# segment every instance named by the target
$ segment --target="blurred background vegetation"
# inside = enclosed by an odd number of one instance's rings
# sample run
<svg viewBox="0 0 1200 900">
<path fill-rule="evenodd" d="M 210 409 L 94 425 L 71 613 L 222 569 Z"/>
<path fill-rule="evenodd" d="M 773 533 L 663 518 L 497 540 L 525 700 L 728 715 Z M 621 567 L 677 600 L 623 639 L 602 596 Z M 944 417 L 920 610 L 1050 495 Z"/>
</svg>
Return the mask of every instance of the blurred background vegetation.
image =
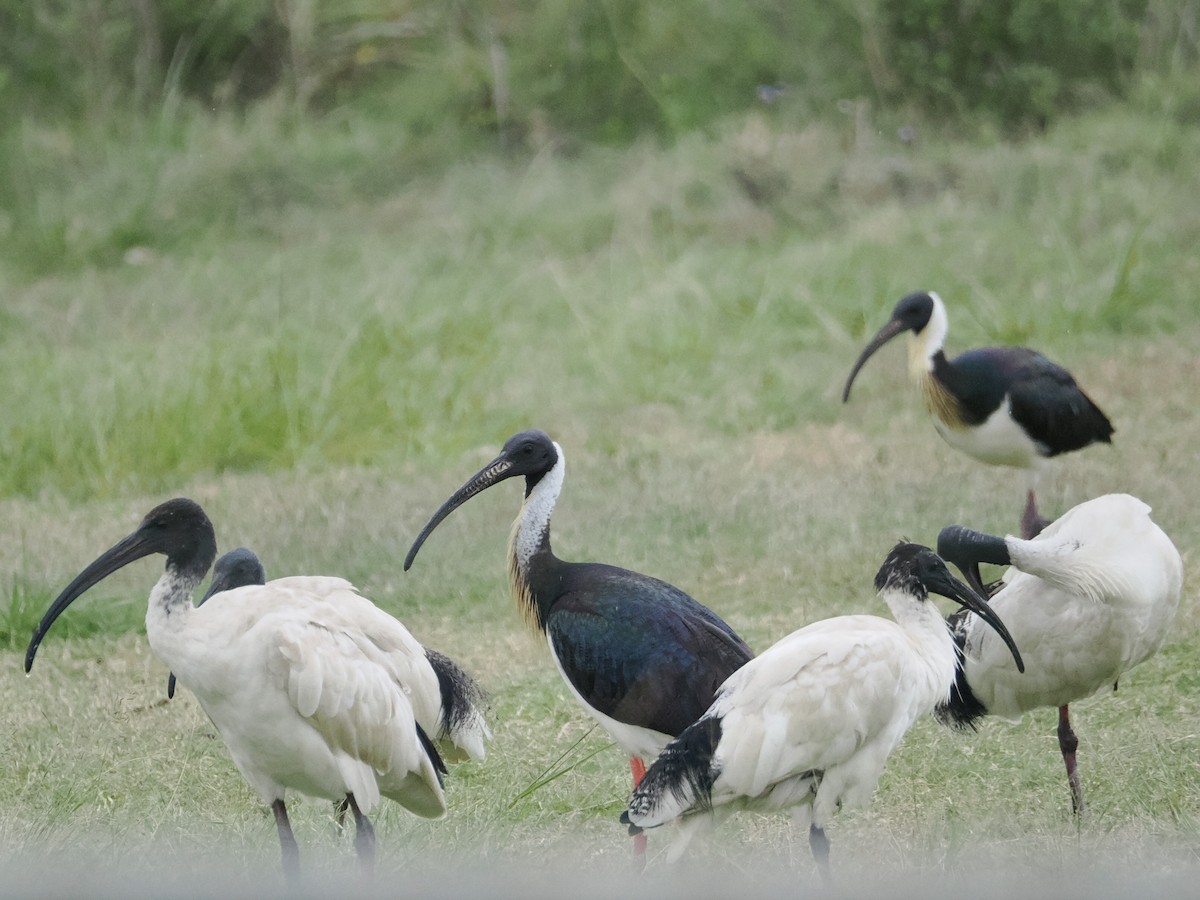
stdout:
<svg viewBox="0 0 1200 900">
<path fill-rule="evenodd" d="M 728 430 L 833 419 L 838 405 L 789 368 L 759 370 L 762 359 L 830 352 L 831 372 L 898 294 L 924 284 L 972 304 L 955 320 L 961 340 L 1017 342 L 1072 330 L 1171 331 L 1191 309 L 1200 226 L 1193 191 L 1200 138 L 1200 0 L 764 0 L 643 3 L 626 0 L 0 0 L 0 380 L 9 396 L 0 430 L 0 496 L 163 489 L 190 472 L 372 464 L 453 448 L 527 424 L 533 408 L 550 421 L 662 401 Z M 518 377 L 511 348 L 557 326 L 563 358 L 542 358 L 548 388 Z"/>
<path fill-rule="evenodd" d="M 0 10 L 0 105 L 7 120 L 31 114 L 43 120 L 109 120 L 115 112 L 172 113 L 186 103 L 210 111 L 241 109 L 282 92 L 298 110 L 327 115 L 349 107 L 387 112 L 401 126 L 419 133 L 448 130 L 464 141 L 499 138 L 520 146 L 554 132 L 570 139 L 623 141 L 648 131 L 670 137 L 742 109 L 755 98 L 785 97 L 804 114 L 819 114 L 842 100 L 863 98 L 917 115 L 989 118 L 1009 132 L 1044 126 L 1058 114 L 1126 95 L 1141 78 L 1173 79 L 1193 73 L 1200 40 L 1197 0 L 894 0 L 750 0 L 734 5 L 702 0 L 653 5 L 629 0 L 348 0 L 321 3 L 316 0 L 1 0 Z"/>
</svg>

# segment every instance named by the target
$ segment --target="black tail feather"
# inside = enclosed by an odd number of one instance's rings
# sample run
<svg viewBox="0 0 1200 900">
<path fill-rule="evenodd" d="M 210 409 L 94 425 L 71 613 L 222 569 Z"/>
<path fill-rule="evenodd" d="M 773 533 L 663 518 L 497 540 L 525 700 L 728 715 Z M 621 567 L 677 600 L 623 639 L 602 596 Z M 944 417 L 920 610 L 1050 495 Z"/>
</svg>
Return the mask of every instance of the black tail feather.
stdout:
<svg viewBox="0 0 1200 900">
<path fill-rule="evenodd" d="M 442 720 L 442 732 L 438 736 L 439 740 L 447 738 L 459 727 L 471 719 L 473 711 L 485 709 L 488 703 L 487 695 L 474 679 L 452 660 L 438 651 L 426 648 L 426 656 L 438 679 L 441 698 Z"/>
</svg>

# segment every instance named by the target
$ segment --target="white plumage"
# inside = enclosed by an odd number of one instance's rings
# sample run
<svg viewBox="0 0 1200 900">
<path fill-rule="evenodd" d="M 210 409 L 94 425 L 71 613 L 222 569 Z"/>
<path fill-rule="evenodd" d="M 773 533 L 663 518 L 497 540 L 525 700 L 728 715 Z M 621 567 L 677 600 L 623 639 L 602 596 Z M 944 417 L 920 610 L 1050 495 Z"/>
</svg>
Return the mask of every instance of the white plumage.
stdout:
<svg viewBox="0 0 1200 900">
<path fill-rule="evenodd" d="M 814 855 L 823 866 L 828 847 L 822 829 L 841 805 L 862 806 L 870 800 L 887 759 L 912 724 L 946 698 L 955 677 L 956 650 L 945 621 L 927 595 L 932 591 L 949 597 L 1002 625 L 978 595 L 950 576 L 943 562 L 927 548 L 903 543 L 894 547 L 875 580 L 896 621 L 865 615 L 842 616 L 813 623 L 785 637 L 725 680 L 707 714 L 664 749 L 633 796 L 623 820 L 636 829 L 658 826 L 683 815 L 717 807 L 791 810 L 798 824 L 809 824 Z"/>
<path fill-rule="evenodd" d="M 1030 710 L 1048 706 L 1062 708 L 1063 741 L 1074 743 L 1066 710 L 1067 704 L 1115 687 L 1120 676 L 1158 651 L 1171 632 L 1182 591 L 1183 567 L 1180 554 L 1168 536 L 1150 517 L 1150 506 L 1129 494 L 1109 494 L 1077 505 L 1030 540 L 994 537 L 951 526 L 939 538 L 939 551 L 978 582 L 978 562 L 1011 564 L 991 598 L 991 606 L 1007 622 L 1027 664 L 1027 672 L 1019 676 L 1000 645 L 972 612 L 953 624 L 964 650 L 959 686 L 939 715 L 943 720 L 965 726 L 986 713 L 1014 721 Z M 1064 749 L 1077 808 L 1082 806 L 1072 747 Z"/>
<path fill-rule="evenodd" d="M 438 818 L 446 813 L 441 777 L 445 767 L 430 738 L 443 735 L 468 755 L 481 757 L 488 730 L 477 707 L 460 708 L 453 722 L 444 721 L 439 675 L 423 647 L 401 623 L 361 596 L 349 582 L 335 577 L 290 577 L 214 593 L 201 606 L 192 605 L 192 595 L 217 554 L 212 525 L 198 505 L 183 498 L 162 504 L 147 515 L 138 529 L 88 566 L 53 603 L 36 630 L 26 655 L 27 672 L 45 632 L 74 599 L 112 572 L 153 552 L 167 555 L 166 569 L 150 593 L 146 622 L 150 647 L 193 693 L 224 739 L 240 773 L 276 814 L 286 874 L 293 883 L 299 875 L 298 853 L 283 801 L 288 790 L 343 801 L 356 818 L 358 855 L 365 870 L 373 864 L 374 832 L 367 814 L 383 798 L 394 800 L 421 817 Z"/>
</svg>

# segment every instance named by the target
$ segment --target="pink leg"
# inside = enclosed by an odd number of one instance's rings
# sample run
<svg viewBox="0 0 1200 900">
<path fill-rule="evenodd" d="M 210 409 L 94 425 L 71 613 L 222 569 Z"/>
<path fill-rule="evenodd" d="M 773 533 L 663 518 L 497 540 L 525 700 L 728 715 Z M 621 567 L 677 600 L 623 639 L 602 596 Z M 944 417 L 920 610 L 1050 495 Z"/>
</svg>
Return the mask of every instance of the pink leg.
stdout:
<svg viewBox="0 0 1200 900">
<path fill-rule="evenodd" d="M 1070 724 L 1068 706 L 1064 705 L 1059 708 L 1059 715 L 1058 736 L 1061 750 L 1068 776 L 1069 787 L 1071 791 L 1073 811 L 1076 815 L 1081 815 L 1084 811 L 1084 802 L 1082 791 L 1081 779 L 1077 768 L 1076 753 L 1078 746 L 1078 740 Z"/>
<path fill-rule="evenodd" d="M 641 872 L 645 866 L 645 856 L 647 844 L 647 838 L 644 831 L 633 837 L 633 867 L 635 872 Z M 634 789 L 638 787 L 646 773 L 645 763 L 639 757 L 629 757 Z"/>
</svg>

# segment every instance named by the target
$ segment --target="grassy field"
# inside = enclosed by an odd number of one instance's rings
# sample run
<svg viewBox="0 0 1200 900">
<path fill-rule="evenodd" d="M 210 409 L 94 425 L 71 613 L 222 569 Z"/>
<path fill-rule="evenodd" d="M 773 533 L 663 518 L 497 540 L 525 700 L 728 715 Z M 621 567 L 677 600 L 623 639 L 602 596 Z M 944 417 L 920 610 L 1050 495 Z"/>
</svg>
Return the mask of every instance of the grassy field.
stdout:
<svg viewBox="0 0 1200 900">
<path fill-rule="evenodd" d="M 496 738 L 486 762 L 456 767 L 448 781 L 451 816 L 431 824 L 390 808 L 379 813 L 381 885 L 440 895 L 447 864 L 466 883 L 522 894 L 578 877 L 582 896 L 627 886 L 628 842 L 616 821 L 628 788 L 626 763 L 569 698 L 540 641 L 525 632 L 507 595 L 503 550 L 520 489 L 501 486 L 447 520 L 406 575 L 399 564 L 422 522 L 514 430 L 539 425 L 562 443 L 570 466 L 553 533 L 561 557 L 613 562 L 675 582 L 721 613 L 758 650 L 813 619 L 849 612 L 885 613 L 870 585 L 885 552 L 900 535 L 930 544 L 947 522 L 1012 532 L 1024 498 L 1020 473 L 981 467 L 940 443 L 907 384 L 898 346 L 870 363 L 845 407 L 839 392 L 854 356 L 903 292 L 936 288 L 950 307 L 950 351 L 990 342 L 1028 342 L 1070 368 L 1116 424 L 1115 444 L 1062 459 L 1042 494 L 1048 512 L 1112 490 L 1141 496 L 1184 555 L 1187 581 L 1174 639 L 1108 696 L 1074 706 L 1089 813 L 1073 823 L 1050 711 L 963 737 L 921 721 L 891 761 L 870 810 L 842 813 L 829 829 L 842 890 L 881 881 L 892 888 L 1019 883 L 1036 895 L 1064 884 L 1184 889 L 1200 843 L 1200 657 L 1196 603 L 1200 331 L 1194 287 L 1200 274 L 1200 129 L 1147 103 L 1066 122 L 1024 145 L 891 137 L 892 122 L 786 125 L 752 113 L 673 145 L 475 159 L 440 170 L 414 164 L 379 123 L 195 120 L 162 135 L 96 139 L 23 129 L 30 186 L 0 252 L 5 298 L 0 314 L 0 647 L 0 692 L 7 700 L 0 736 L 0 854 L 16 885 L 36 884 L 41 862 L 91 888 L 136 873 L 145 892 L 186 893 L 214 869 L 240 893 L 278 886 L 274 823 L 238 777 L 219 738 L 187 691 L 165 703 L 165 672 L 139 632 L 157 561 L 131 567 L 78 604 L 56 625 L 28 679 L 20 664 L 32 625 L 67 581 L 169 495 L 195 497 L 215 520 L 220 547 L 253 546 L 272 574 L 339 574 L 474 672 L 493 695 Z M 812 878 L 808 849 L 782 819 L 738 816 L 684 873 L 667 873 L 653 856 L 645 886 L 670 894 L 697 874 L 765 893 Z M 309 800 L 294 811 L 304 864 L 323 887 L 353 871 L 351 842 L 335 840 L 328 805 Z"/>
</svg>

